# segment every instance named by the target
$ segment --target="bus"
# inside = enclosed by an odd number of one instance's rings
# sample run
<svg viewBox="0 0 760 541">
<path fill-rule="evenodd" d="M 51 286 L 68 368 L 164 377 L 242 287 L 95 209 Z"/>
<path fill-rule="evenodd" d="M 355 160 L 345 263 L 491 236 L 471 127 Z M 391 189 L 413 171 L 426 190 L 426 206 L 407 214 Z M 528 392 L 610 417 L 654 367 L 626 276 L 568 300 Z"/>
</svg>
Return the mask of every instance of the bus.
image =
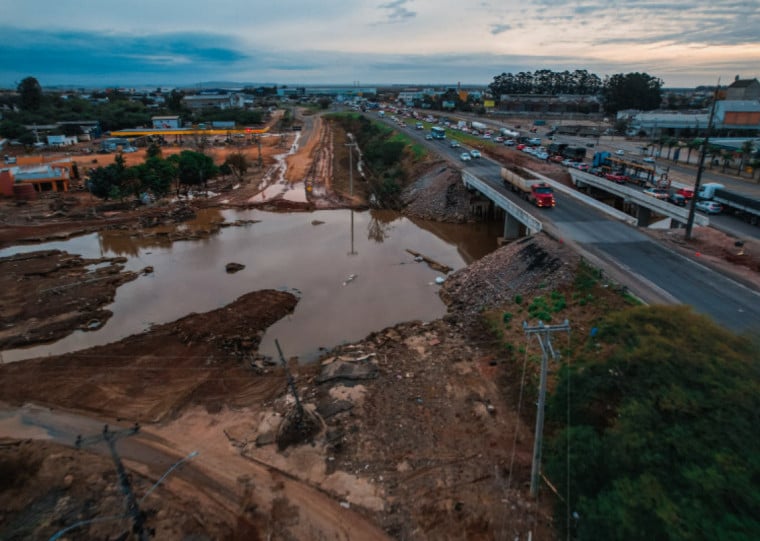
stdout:
<svg viewBox="0 0 760 541">
<path fill-rule="evenodd" d="M 445 139 L 445 128 L 436 126 L 435 126 L 431 128 L 431 134 L 434 140 L 435 139 Z"/>
</svg>

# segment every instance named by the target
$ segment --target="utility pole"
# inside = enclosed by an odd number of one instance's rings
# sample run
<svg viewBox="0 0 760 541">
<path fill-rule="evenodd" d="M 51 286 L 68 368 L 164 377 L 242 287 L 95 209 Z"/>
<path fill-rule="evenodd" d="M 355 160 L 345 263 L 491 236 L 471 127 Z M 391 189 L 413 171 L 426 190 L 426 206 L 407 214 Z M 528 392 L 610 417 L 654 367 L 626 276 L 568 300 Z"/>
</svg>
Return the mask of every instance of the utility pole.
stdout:
<svg viewBox="0 0 760 541">
<path fill-rule="evenodd" d="M 353 166 L 352 161 L 353 149 L 357 146 L 351 133 L 346 133 L 351 142 L 345 144 L 349 149 L 349 165 L 350 187 L 350 194 L 353 199 Z"/>
<path fill-rule="evenodd" d="M 275 344 L 279 354 L 281 363 L 286 373 L 288 386 L 294 397 L 296 408 L 296 425 L 300 428 L 303 422 L 304 412 L 303 407 L 299 398 L 293 377 L 288 367 L 279 343 L 277 339 L 275 339 Z"/>
<path fill-rule="evenodd" d="M 104 441 L 108 444 L 111 456 L 116 468 L 122 491 L 127 499 L 127 512 L 131 516 L 133 524 L 132 530 L 139 541 L 148 541 L 149 535 L 144 526 L 144 516 L 140 510 L 125 469 L 115 447 L 116 441 L 122 438 L 131 436 L 139 432 L 139 426 L 136 422 L 132 428 L 118 431 L 110 431 L 108 425 L 105 425 L 101 434 L 84 438 L 78 434 L 75 444 L 78 449 L 85 445 L 90 445 Z"/>
<path fill-rule="evenodd" d="M 528 327 L 527 322 L 523 322 L 523 328 L 526 335 L 535 334 L 538 338 L 542 353 L 539 394 L 534 441 L 534 445 L 531 478 L 530 493 L 531 497 L 537 497 L 541 467 L 542 447 L 542 437 L 544 421 L 544 413 L 547 382 L 548 360 L 549 354 L 556 362 L 557 356 L 552 345 L 552 333 L 560 331 L 570 331 L 569 321 L 565 320 L 563 324 L 546 326 L 540 320 L 538 326 Z"/>
<path fill-rule="evenodd" d="M 685 233 L 685 240 L 691 240 L 692 232 L 696 208 L 697 195 L 700 187 L 702 174 L 704 169 L 704 162 L 707 152 L 709 139 L 713 125 L 715 111 L 718 98 L 718 93 L 720 86 L 720 79 L 719 77 L 714 94 L 706 132 L 701 149 L 698 168 L 694 188 L 694 192 L 690 204 Z"/>
</svg>

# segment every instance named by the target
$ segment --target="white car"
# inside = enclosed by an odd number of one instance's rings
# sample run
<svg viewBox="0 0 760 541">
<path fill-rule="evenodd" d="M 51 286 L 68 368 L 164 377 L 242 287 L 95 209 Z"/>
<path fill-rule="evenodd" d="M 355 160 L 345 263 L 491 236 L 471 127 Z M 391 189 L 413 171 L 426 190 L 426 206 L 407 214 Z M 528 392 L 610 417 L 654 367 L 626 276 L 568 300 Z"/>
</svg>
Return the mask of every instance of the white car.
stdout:
<svg viewBox="0 0 760 541">
<path fill-rule="evenodd" d="M 619 149 L 615 151 L 615 154 L 621 156 L 625 155 L 625 151 L 621 149 Z"/>
<path fill-rule="evenodd" d="M 472 149 L 470 152 L 471 157 L 474 158 L 480 158 L 481 156 L 481 155 L 480 151 L 476 149 Z"/>
<path fill-rule="evenodd" d="M 472 158 L 469 152 L 464 152 L 460 155 L 460 159 L 463 161 L 470 161 Z"/>
<path fill-rule="evenodd" d="M 649 156 L 644 158 L 643 157 L 643 162 L 648 163 L 655 163 L 655 161 L 654 157 Z"/>
<path fill-rule="evenodd" d="M 722 205 L 716 202 L 712 201 L 703 201 L 705 200 L 696 202 L 695 207 L 699 210 L 709 214 L 719 214 L 722 210 Z"/>
<path fill-rule="evenodd" d="M 451 140 L 450 143 L 450 147 L 453 148 L 458 148 L 460 147 L 460 143 L 456 140 Z"/>
</svg>

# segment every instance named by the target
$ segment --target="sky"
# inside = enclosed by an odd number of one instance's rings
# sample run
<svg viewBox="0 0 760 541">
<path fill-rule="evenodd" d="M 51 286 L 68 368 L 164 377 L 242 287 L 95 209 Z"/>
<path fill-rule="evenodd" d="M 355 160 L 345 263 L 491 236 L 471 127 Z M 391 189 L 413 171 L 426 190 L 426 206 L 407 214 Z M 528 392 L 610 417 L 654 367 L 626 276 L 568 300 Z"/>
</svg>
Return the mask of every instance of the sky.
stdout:
<svg viewBox="0 0 760 541">
<path fill-rule="evenodd" d="M 760 77 L 760 0 L 266 0 L 0 0 L 0 88 L 15 88 L 24 77 L 35 76 L 42 86 L 67 85 L 90 87 L 188 86 L 213 81 L 290 85 L 317 85 L 336 84 L 356 86 L 457 84 L 488 85 L 497 74 L 546 69 L 557 71 L 584 69 L 601 76 L 641 71 L 662 79 L 666 88 L 730 83 L 738 74 L 743 78 Z"/>
</svg>

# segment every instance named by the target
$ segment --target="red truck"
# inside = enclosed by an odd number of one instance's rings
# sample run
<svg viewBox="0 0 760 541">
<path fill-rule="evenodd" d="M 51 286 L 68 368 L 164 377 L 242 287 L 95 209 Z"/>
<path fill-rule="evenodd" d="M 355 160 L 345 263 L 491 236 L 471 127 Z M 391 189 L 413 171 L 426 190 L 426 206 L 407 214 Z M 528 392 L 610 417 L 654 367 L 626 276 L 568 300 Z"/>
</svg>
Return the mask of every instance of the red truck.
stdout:
<svg viewBox="0 0 760 541">
<path fill-rule="evenodd" d="M 556 205 L 553 190 L 549 184 L 542 182 L 530 172 L 517 166 L 501 167 L 501 176 L 506 187 L 510 188 L 512 191 L 520 193 L 523 198 L 542 208 L 551 208 Z"/>
</svg>

